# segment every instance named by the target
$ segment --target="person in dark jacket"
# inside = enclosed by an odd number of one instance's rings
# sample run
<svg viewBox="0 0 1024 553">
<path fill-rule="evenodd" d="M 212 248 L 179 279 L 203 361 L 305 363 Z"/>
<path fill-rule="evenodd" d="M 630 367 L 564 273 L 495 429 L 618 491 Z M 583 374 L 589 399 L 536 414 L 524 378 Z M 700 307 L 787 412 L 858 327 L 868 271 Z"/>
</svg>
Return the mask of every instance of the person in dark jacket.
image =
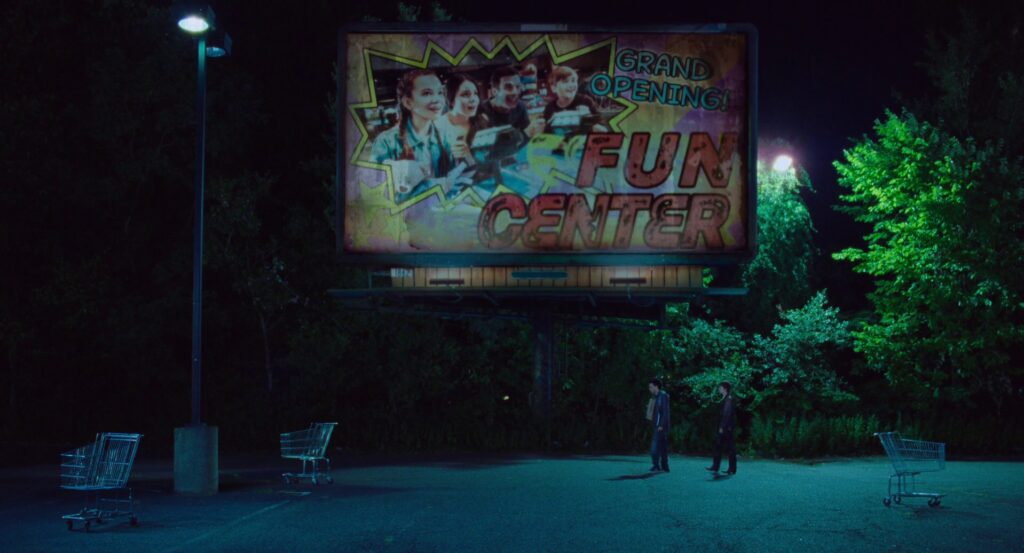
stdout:
<svg viewBox="0 0 1024 553">
<path fill-rule="evenodd" d="M 736 459 L 734 439 L 735 413 L 734 399 L 731 393 L 731 383 L 723 382 L 719 384 L 718 391 L 722 396 L 722 413 L 718 430 L 715 454 L 712 465 L 706 469 L 717 474 L 720 467 L 721 457 L 724 449 L 728 454 L 728 468 L 725 474 L 731 475 L 736 473 Z"/>
<path fill-rule="evenodd" d="M 669 472 L 667 452 L 668 440 L 668 433 L 670 429 L 671 420 L 670 415 L 669 394 L 662 389 L 663 385 L 660 379 L 652 379 L 649 383 L 649 391 L 654 399 L 654 407 L 651 418 L 654 431 L 651 448 L 652 466 L 650 470 L 654 472 L 662 471 Z"/>
</svg>

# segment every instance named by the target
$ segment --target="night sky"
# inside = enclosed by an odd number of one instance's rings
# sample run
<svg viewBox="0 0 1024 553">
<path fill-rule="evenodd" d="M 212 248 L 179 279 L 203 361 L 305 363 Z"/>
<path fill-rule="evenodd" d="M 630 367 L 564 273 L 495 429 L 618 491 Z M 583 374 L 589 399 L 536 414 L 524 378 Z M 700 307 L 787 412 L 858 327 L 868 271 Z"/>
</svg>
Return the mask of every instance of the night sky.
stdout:
<svg viewBox="0 0 1024 553">
<path fill-rule="evenodd" d="M 710 3 L 647 1 L 623 11 L 595 8 L 593 3 L 522 1 L 510 4 L 453 0 L 443 3 L 456 18 L 469 22 L 563 22 L 603 25 L 690 24 L 714 22 L 751 23 L 759 30 L 760 67 L 759 134 L 762 140 L 783 140 L 791 144 L 798 163 L 809 173 L 816 192 L 805 195 L 818 233 L 817 242 L 825 268 L 823 285 L 852 301 L 868 289 L 867 281 L 854 280 L 846 268 L 833 267 L 828 255 L 843 247 L 858 244 L 865 230 L 832 209 L 839 193 L 832 164 L 852 139 L 870 132 L 873 121 L 883 115 L 885 109 L 899 109 L 898 95 L 909 99 L 928 91 L 925 76 L 918 64 L 923 58 L 928 29 L 956 27 L 957 9 L 937 2 L 779 3 L 747 1 Z M 226 63 L 241 64 L 267 87 L 267 110 L 276 139 L 266 142 L 267 160 L 282 177 L 298 169 L 294 162 L 324 148 L 324 134 L 332 131 L 323 107 L 332 86 L 330 71 L 334 61 L 337 26 L 367 12 L 386 21 L 395 17 L 394 4 L 363 2 L 333 5 L 328 2 L 304 2 L 291 7 L 279 2 L 234 0 L 216 3 L 220 23 L 235 38 L 235 55 Z M 840 291 L 834 288 L 852 285 L 855 289 Z"/>
</svg>

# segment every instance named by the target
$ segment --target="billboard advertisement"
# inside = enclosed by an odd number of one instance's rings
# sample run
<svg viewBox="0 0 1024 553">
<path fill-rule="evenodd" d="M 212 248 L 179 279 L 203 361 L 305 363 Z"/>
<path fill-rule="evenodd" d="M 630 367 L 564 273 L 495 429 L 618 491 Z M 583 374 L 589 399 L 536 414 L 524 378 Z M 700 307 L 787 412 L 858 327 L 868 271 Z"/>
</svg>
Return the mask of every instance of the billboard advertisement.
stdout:
<svg viewBox="0 0 1024 553">
<path fill-rule="evenodd" d="M 520 26 L 515 30 L 349 28 L 339 34 L 339 124 L 338 215 L 340 249 L 343 260 L 408 265 L 581 265 L 724 263 L 746 259 L 754 252 L 756 37 L 752 28 L 721 26 L 697 29 L 597 31 Z"/>
</svg>

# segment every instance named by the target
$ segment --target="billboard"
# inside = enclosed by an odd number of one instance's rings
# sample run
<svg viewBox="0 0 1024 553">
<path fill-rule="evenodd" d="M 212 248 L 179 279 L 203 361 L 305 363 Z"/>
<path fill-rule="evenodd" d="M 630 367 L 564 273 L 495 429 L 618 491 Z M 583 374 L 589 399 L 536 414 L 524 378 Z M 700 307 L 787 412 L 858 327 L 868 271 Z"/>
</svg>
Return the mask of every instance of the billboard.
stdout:
<svg viewBox="0 0 1024 553">
<path fill-rule="evenodd" d="M 717 26 L 697 29 L 547 30 L 538 26 L 520 26 L 515 29 L 359 26 L 339 33 L 338 225 L 343 260 L 398 265 L 608 265 L 726 263 L 750 258 L 756 245 L 755 208 L 756 34 L 751 27 Z"/>
</svg>

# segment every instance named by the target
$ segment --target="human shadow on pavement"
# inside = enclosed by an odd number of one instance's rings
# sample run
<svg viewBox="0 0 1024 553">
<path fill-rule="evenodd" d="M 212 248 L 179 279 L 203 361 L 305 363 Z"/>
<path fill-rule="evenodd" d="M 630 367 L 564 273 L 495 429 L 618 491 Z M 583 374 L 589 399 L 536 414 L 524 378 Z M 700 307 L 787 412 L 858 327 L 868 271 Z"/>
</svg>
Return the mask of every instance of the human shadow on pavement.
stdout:
<svg viewBox="0 0 1024 553">
<path fill-rule="evenodd" d="M 457 470 L 476 470 L 496 468 L 526 464 L 537 461 L 539 457 L 524 454 L 520 455 L 449 453 L 438 453 L 434 454 L 398 455 L 355 455 L 347 457 L 342 457 L 331 463 L 335 470 L 354 468 L 416 467 L 423 468 L 439 468 Z"/>
<path fill-rule="evenodd" d="M 607 455 L 595 454 L 591 455 L 577 454 L 566 454 L 564 455 L 553 455 L 548 458 L 556 460 L 569 460 L 592 461 L 608 463 L 645 464 L 649 464 L 649 461 L 640 460 L 636 458 L 624 457 L 618 457 L 611 454 Z"/>
<path fill-rule="evenodd" d="M 639 480 L 647 479 L 664 473 L 662 472 L 647 472 L 647 473 L 628 475 L 624 475 L 612 478 L 605 479 L 608 481 Z"/>
</svg>

